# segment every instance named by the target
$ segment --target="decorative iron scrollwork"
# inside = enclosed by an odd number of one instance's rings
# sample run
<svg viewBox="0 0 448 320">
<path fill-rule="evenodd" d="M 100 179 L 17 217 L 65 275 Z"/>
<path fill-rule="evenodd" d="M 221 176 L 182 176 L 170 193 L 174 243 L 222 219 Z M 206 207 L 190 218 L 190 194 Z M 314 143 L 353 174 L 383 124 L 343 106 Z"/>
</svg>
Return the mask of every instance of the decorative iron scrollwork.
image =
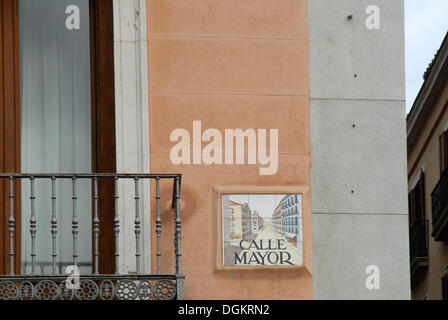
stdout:
<svg viewBox="0 0 448 320">
<path fill-rule="evenodd" d="M 100 283 L 100 295 L 103 300 L 110 300 L 114 299 L 114 285 L 112 281 L 108 280 L 105 280 Z"/>
<path fill-rule="evenodd" d="M 19 290 L 15 283 L 8 281 L 3 281 L 5 282 L 0 282 L 0 300 L 16 300 L 19 296 Z"/>
<path fill-rule="evenodd" d="M 35 297 L 40 300 L 56 300 L 59 296 L 59 288 L 57 284 L 53 281 L 49 280 L 44 280 L 39 282 L 38 282 L 35 288 Z"/>
<path fill-rule="evenodd" d="M 138 286 L 138 295 L 141 301 L 142 300 L 151 300 L 152 298 L 153 290 L 150 281 L 146 281 L 141 281 Z"/>
<path fill-rule="evenodd" d="M 94 300 L 98 297 L 99 293 L 99 289 L 97 284 L 94 281 L 90 280 L 81 280 L 79 286 L 80 284 L 80 288 L 75 290 L 75 294 L 78 299 L 83 300 Z"/>
<path fill-rule="evenodd" d="M 24 281 L 26 282 L 22 282 L 20 286 L 20 298 L 23 300 L 33 299 L 34 295 L 34 287 L 32 283 L 28 281 Z"/>
<path fill-rule="evenodd" d="M 132 281 L 128 280 L 124 280 L 122 281 L 118 281 L 116 285 L 115 292 L 116 297 L 121 300 L 134 300 L 137 298 L 138 292 L 137 285 Z"/>
<path fill-rule="evenodd" d="M 66 280 L 60 277 L 33 277 L 13 278 L 6 280 L 0 281 L 0 300 L 94 300 L 98 299 L 107 300 L 169 300 L 176 299 L 177 295 L 176 281 L 161 277 L 154 279 L 141 277 L 131 278 L 118 277 L 116 278 L 112 277 L 83 277 L 79 282 L 79 287 L 76 289 L 67 288 Z"/>
<path fill-rule="evenodd" d="M 60 284 L 59 288 L 60 290 L 60 298 L 63 300 L 72 300 L 74 297 L 74 289 L 68 289 L 66 285 L 66 281 L 62 281 Z"/>
<path fill-rule="evenodd" d="M 169 300 L 173 299 L 176 295 L 176 287 L 173 281 L 167 280 L 161 280 L 156 283 L 154 291 L 154 295 L 160 300 Z"/>
</svg>

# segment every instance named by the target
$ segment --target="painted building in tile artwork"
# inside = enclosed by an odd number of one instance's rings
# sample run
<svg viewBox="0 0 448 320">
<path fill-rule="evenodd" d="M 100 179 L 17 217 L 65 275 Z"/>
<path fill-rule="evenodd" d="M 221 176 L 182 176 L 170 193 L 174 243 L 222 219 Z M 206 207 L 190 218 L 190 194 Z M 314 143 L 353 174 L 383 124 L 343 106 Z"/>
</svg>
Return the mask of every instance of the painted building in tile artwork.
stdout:
<svg viewBox="0 0 448 320">
<path fill-rule="evenodd" d="M 273 214 L 272 217 L 272 224 L 273 228 L 276 233 L 276 234 L 280 235 L 283 233 L 282 226 L 281 206 L 280 202 L 275 209 Z"/>
<path fill-rule="evenodd" d="M 229 206 L 230 228 L 230 238 L 233 239 L 243 239 L 245 236 L 246 225 L 243 223 L 244 219 L 244 213 L 243 215 L 244 209 L 243 205 L 233 201 L 231 201 Z"/>
<path fill-rule="evenodd" d="M 301 239 L 301 202 L 301 197 L 296 195 L 287 195 L 281 202 L 282 230 L 286 238 L 290 241 L 297 245 L 298 239 Z"/>
<path fill-rule="evenodd" d="M 264 219 L 260 216 L 258 212 L 254 210 L 252 216 L 252 230 L 254 233 L 259 231 L 259 230 L 263 228 L 264 223 Z"/>
</svg>

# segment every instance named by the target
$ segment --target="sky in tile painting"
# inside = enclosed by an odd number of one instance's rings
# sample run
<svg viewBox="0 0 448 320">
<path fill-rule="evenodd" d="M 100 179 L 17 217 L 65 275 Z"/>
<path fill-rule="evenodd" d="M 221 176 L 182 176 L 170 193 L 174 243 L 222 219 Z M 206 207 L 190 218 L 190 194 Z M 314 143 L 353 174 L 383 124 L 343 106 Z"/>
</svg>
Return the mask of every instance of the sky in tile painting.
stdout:
<svg viewBox="0 0 448 320">
<path fill-rule="evenodd" d="M 233 194 L 235 195 L 230 195 L 229 199 L 233 201 L 237 202 L 241 204 L 247 203 L 252 210 L 256 210 L 259 214 L 259 215 L 268 220 L 272 218 L 272 215 L 277 206 L 283 198 L 284 198 L 285 194 L 248 194 L 242 195 L 244 194 L 237 194 L 239 195 Z"/>
<path fill-rule="evenodd" d="M 448 29 L 448 0 L 405 0 L 406 12 L 406 108 L 407 112 L 409 112 L 418 93 L 423 83 L 423 75 L 429 63 L 430 63 L 441 44 Z"/>
</svg>

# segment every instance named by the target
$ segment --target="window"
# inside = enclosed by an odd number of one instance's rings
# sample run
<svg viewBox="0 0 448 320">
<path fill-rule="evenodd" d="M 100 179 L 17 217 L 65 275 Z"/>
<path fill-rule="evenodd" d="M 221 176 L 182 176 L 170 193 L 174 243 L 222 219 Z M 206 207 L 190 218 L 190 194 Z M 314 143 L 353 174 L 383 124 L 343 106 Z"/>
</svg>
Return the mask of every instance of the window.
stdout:
<svg viewBox="0 0 448 320">
<path fill-rule="evenodd" d="M 1 125 L 5 143 L 0 146 L 0 155 L 4 164 L 0 170 L 4 172 L 19 172 L 33 171 L 37 173 L 51 172 L 60 173 L 75 172 L 82 173 L 116 172 L 115 149 L 115 125 L 113 15 L 112 0 L 66 0 L 62 1 L 39 0 L 1 0 L 0 21 L 0 76 L 0 95 Z M 25 202 L 16 196 L 14 207 L 17 237 L 14 244 L 16 273 L 20 273 L 23 261 L 22 273 L 27 273 L 29 250 L 28 212 L 29 196 Z M 98 215 L 104 230 L 113 229 L 114 210 L 113 183 L 100 182 L 98 192 L 101 199 L 113 199 L 100 202 Z M 102 233 L 99 240 L 99 251 L 103 253 L 99 263 L 99 272 L 108 274 L 114 273 L 115 254 L 108 249 L 114 240 L 112 233 Z M 81 11 L 80 30 L 70 30 L 65 27 L 67 5 L 77 5 Z M 0 237 L 0 274 L 10 273 L 5 262 L 9 245 L 8 232 L 4 232 Z M 58 232 L 58 253 L 62 264 L 71 245 L 69 234 Z M 48 226 L 49 220 L 39 216 L 38 243 L 43 244 L 47 235 L 43 230 Z M 83 235 L 83 246 L 89 247 L 92 243 L 90 232 Z M 92 222 L 87 214 L 80 222 L 80 229 Z M 91 263 L 91 255 L 88 251 L 81 259 L 86 264 Z M 69 224 L 67 219 L 62 216 L 58 218 L 61 226 Z M 70 199 L 70 193 L 61 191 L 60 199 Z M 6 201 L 0 201 L 0 211 L 6 208 Z M 88 211 L 91 204 L 86 202 L 83 210 Z M 0 198 L 7 199 L 3 188 Z M 89 193 L 90 187 L 82 190 Z M 3 223 L 0 229 L 5 230 Z M 41 252 L 37 249 L 39 257 Z"/>
<path fill-rule="evenodd" d="M 443 277 L 441 278 L 442 290 L 442 300 L 448 300 L 448 266 L 445 269 L 445 273 Z"/>
<path fill-rule="evenodd" d="M 415 224 L 421 223 L 426 218 L 425 209 L 425 188 L 424 173 L 423 168 L 420 172 L 420 176 L 418 181 L 415 186 L 408 195 L 409 207 L 409 225 L 412 226 Z"/>
<path fill-rule="evenodd" d="M 448 169 L 448 130 L 445 130 L 439 137 L 439 154 L 440 172 L 441 176 L 445 171 L 447 167 Z"/>
</svg>

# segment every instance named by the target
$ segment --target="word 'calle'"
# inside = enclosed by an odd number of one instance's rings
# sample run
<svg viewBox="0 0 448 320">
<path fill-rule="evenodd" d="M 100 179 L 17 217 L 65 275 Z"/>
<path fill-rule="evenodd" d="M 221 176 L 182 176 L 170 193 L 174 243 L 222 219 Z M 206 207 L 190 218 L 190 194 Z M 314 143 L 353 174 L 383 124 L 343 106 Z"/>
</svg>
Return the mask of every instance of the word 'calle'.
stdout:
<svg viewBox="0 0 448 320">
<path fill-rule="evenodd" d="M 193 131 L 192 144 L 189 131 L 185 129 L 176 129 L 171 132 L 170 139 L 171 142 L 179 142 L 171 148 L 170 157 L 171 162 L 176 165 L 184 164 L 189 166 L 190 164 L 197 165 L 203 164 L 210 165 L 215 164 L 219 165 L 224 164 L 228 165 L 235 164 L 245 164 L 246 148 L 247 150 L 247 160 L 249 165 L 259 164 L 266 167 L 259 168 L 259 175 L 273 175 L 277 173 L 278 167 L 278 129 L 269 129 L 269 156 L 267 153 L 267 129 L 258 129 L 258 135 L 254 128 L 243 131 L 242 129 L 225 129 L 224 136 L 224 152 L 223 149 L 223 136 L 219 130 L 211 128 L 202 132 L 202 126 L 201 121 L 193 121 Z M 210 142 L 202 148 L 202 142 Z"/>
</svg>

